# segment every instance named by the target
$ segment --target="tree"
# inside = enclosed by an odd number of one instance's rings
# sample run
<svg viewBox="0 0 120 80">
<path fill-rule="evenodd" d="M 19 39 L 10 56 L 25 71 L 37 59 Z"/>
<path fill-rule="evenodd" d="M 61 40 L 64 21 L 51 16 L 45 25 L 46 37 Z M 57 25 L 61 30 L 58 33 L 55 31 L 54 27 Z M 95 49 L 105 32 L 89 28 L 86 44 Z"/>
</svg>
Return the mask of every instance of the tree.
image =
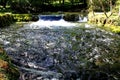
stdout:
<svg viewBox="0 0 120 80">
<path fill-rule="evenodd" d="M 106 17 L 106 18 L 103 23 L 103 27 L 104 25 L 105 23 L 106 25 L 106 22 L 111 15 L 112 17 L 113 11 L 113 6 L 117 4 L 115 4 L 116 2 L 116 0 L 96 0 L 98 1 L 94 0 L 90 0 L 89 3 L 91 8 L 93 12 L 94 17 L 95 16 L 94 11 L 99 11 L 104 13 Z M 108 10 L 110 13 L 111 14 L 107 14 Z"/>
<path fill-rule="evenodd" d="M 0 5 L 4 6 L 2 7 L 5 8 L 6 8 L 6 3 L 7 5 L 8 0 L 0 0 Z"/>
<path fill-rule="evenodd" d="M 89 7 L 90 11 L 91 9 L 93 14 L 95 17 L 94 10 L 94 4 L 93 0 L 90 0 L 89 3 L 90 6 Z"/>
<path fill-rule="evenodd" d="M 102 1 L 100 0 L 98 0 L 100 4 L 100 6 L 101 6 L 104 13 L 106 17 L 107 19 L 108 17 L 108 16 L 106 12 L 105 8 Z"/>
</svg>

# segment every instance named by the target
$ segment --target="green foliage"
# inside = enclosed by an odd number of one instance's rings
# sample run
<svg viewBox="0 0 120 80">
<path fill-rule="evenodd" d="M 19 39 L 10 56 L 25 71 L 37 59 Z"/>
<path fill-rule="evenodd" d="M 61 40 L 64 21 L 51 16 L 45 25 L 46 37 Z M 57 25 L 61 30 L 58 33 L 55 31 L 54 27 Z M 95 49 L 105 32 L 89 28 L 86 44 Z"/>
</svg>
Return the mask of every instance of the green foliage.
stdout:
<svg viewBox="0 0 120 80">
<path fill-rule="evenodd" d="M 11 14 L 0 14 L 0 27 L 4 27 L 8 26 L 14 22 L 14 18 L 13 17 Z"/>
<path fill-rule="evenodd" d="M 116 3 L 114 4 L 116 4 L 114 8 L 114 11 L 118 13 L 119 13 L 120 5 L 120 0 L 116 0 Z"/>
<path fill-rule="evenodd" d="M 87 0 L 82 1 L 84 0 L 11 0 L 13 1 L 8 1 L 9 5 L 10 6 L 13 11 L 14 9 L 14 12 L 19 13 L 38 13 L 46 11 L 53 11 L 51 12 L 58 11 L 65 11 L 74 10 L 78 10 L 79 9 L 80 10 L 87 7 L 86 2 Z"/>
<path fill-rule="evenodd" d="M 120 34 L 120 26 L 113 26 L 113 24 L 110 28 L 111 31 L 115 33 Z"/>
<path fill-rule="evenodd" d="M 8 0 L 0 0 L 0 5 L 2 5 L 5 9 L 8 1 Z"/>
<path fill-rule="evenodd" d="M 13 14 L 13 16 L 15 20 L 15 21 L 19 22 L 24 21 L 31 21 L 32 19 L 32 15 L 30 14 Z"/>
<path fill-rule="evenodd" d="M 89 9 L 91 10 L 92 9 L 94 11 L 98 12 L 102 12 L 103 10 L 102 11 L 102 6 L 98 0 L 90 0 L 89 3 Z M 111 8 L 110 1 L 110 0 L 100 0 L 103 5 L 105 9 L 105 11 L 110 11 L 110 6 Z M 118 0 L 111 0 L 112 4 L 113 5 L 115 6 L 116 5 L 116 1 Z"/>
<path fill-rule="evenodd" d="M 120 33 L 120 23 L 118 17 L 119 16 L 115 13 L 109 18 L 106 20 L 106 18 L 104 14 L 97 14 L 96 12 L 94 16 L 92 13 L 89 13 L 88 17 L 89 19 L 89 23 L 93 23 L 99 25 L 97 26 L 102 26 L 101 28 L 103 28 L 103 29 L 111 31 L 118 34 Z M 104 28 L 102 25 L 105 23 L 103 22 L 106 22 Z M 109 13 L 108 14 L 109 16 Z"/>
<path fill-rule="evenodd" d="M 10 6 L 6 6 L 6 8 L 3 8 L 1 5 L 0 7 L 0 13 L 12 12 L 12 9 L 11 11 Z"/>
</svg>

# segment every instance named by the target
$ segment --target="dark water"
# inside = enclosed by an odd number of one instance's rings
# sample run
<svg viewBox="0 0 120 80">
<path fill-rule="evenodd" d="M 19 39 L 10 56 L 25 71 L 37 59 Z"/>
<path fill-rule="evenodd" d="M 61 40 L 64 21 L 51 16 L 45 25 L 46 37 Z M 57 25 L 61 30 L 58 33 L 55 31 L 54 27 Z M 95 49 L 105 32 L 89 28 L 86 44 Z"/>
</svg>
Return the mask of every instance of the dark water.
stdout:
<svg viewBox="0 0 120 80">
<path fill-rule="evenodd" d="M 120 76 L 120 64 L 119 66 L 120 60 L 120 36 L 94 27 L 85 23 L 86 24 L 77 23 L 76 27 L 72 25 L 74 27 L 67 28 L 69 27 L 49 28 L 42 28 L 38 26 L 40 28 L 35 28 L 33 29 L 27 25 L 22 28 L 17 29 L 13 26 L 9 28 L 5 29 L 0 29 L 0 41 L 6 51 L 10 57 L 11 57 L 14 64 L 20 68 L 21 74 L 20 80 L 118 80 L 120 79 L 119 74 Z"/>
</svg>

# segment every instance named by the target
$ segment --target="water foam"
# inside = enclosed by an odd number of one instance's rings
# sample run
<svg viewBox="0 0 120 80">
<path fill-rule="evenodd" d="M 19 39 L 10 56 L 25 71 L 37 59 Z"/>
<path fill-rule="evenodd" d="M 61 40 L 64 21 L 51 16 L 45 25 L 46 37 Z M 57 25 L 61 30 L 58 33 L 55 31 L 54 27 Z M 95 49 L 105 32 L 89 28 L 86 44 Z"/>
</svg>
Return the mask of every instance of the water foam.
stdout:
<svg viewBox="0 0 120 80">
<path fill-rule="evenodd" d="M 55 29 L 68 28 L 73 28 L 78 26 L 78 24 L 77 23 L 65 21 L 63 18 L 63 15 L 39 15 L 38 18 L 39 16 L 39 20 L 37 22 L 33 22 L 30 24 L 25 25 L 25 28 L 30 29 L 39 29 L 43 28 L 48 29 Z M 79 17 L 79 21 L 77 22 L 87 22 L 87 17 L 82 17 L 84 18 Z"/>
<path fill-rule="evenodd" d="M 63 28 L 61 27 L 68 28 L 75 27 L 76 24 L 71 22 L 68 22 L 62 19 L 57 21 L 44 20 L 40 20 L 36 22 L 31 23 L 29 27 L 30 28 L 34 29 L 47 28 L 51 29 L 58 28 Z"/>
</svg>

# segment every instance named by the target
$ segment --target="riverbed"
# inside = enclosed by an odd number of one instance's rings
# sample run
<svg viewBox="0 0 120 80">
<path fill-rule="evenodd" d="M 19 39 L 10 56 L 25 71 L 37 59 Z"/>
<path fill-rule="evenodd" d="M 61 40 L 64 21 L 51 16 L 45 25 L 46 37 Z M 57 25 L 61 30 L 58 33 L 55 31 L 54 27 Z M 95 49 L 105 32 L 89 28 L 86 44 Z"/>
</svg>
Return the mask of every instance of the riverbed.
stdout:
<svg viewBox="0 0 120 80">
<path fill-rule="evenodd" d="M 114 64 L 114 60 L 112 60 L 113 56 L 118 56 L 120 51 L 120 36 L 116 34 L 100 29 L 86 23 L 77 23 L 76 27 L 72 26 L 73 27 L 63 27 L 63 26 L 48 28 L 49 27 L 39 28 L 38 26 L 34 28 L 29 26 L 32 23 L 25 23 L 23 24 L 18 24 L 12 25 L 8 28 L 4 28 L 0 29 L 0 42 L 3 46 L 4 49 L 11 58 L 13 63 L 19 68 L 21 74 L 20 79 L 21 80 L 94 80 L 92 79 L 99 80 L 108 80 L 110 77 L 107 75 L 112 73 L 110 73 L 99 69 L 103 69 L 104 68 L 99 68 L 99 59 L 102 59 L 100 60 L 104 62 L 102 63 Z M 116 73 L 119 73 L 119 69 L 117 69 Z M 113 79 L 114 80 L 113 75 L 111 79 Z M 21 26 L 19 27 L 19 29 L 17 25 Z"/>
</svg>

